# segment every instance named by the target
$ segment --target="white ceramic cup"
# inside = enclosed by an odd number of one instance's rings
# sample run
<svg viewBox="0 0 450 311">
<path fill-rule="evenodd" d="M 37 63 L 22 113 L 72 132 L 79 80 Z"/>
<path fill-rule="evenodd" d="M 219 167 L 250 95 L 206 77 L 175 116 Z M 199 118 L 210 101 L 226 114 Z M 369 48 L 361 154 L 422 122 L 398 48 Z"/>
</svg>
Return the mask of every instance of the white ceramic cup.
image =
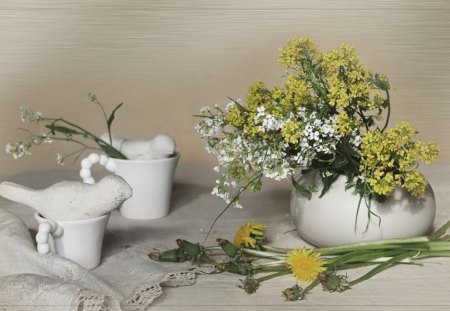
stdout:
<svg viewBox="0 0 450 311">
<path fill-rule="evenodd" d="M 63 221 L 55 221 L 44 218 L 37 211 L 34 216 L 40 225 L 36 237 L 37 249 L 40 254 L 46 254 L 53 252 L 59 255 L 75 262 L 87 269 L 92 269 L 96 267 L 100 264 L 103 239 L 104 234 L 110 213 L 99 217 L 83 220 Z"/>
<path fill-rule="evenodd" d="M 120 212 L 123 217 L 131 219 L 155 219 L 163 217 L 169 214 L 173 181 L 176 167 L 180 157 L 179 152 L 168 158 L 149 160 L 127 160 L 111 158 L 106 156 L 93 153 L 81 161 L 81 166 L 80 175 L 85 183 L 94 183 L 95 181 L 92 177 L 91 166 L 97 163 L 105 167 L 107 170 L 120 176 L 126 180 L 133 190 L 133 196 L 121 205 Z"/>
</svg>

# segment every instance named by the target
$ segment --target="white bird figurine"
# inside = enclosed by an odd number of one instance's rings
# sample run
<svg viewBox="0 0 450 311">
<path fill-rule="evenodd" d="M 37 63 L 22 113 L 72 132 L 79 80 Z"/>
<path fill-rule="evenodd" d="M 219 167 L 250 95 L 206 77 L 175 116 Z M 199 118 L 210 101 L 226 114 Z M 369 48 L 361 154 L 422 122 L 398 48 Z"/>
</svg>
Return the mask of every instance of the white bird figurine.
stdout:
<svg viewBox="0 0 450 311">
<path fill-rule="evenodd" d="M 4 182 L 0 183 L 0 195 L 7 199 L 32 207 L 44 217 L 55 221 L 88 219 L 101 216 L 120 206 L 126 200 L 132 196 L 132 190 L 129 184 L 121 177 L 117 175 L 110 175 L 105 177 L 96 184 L 87 184 L 75 181 L 66 181 L 60 182 L 41 190 L 36 190 L 17 184 L 10 182 Z"/>
<path fill-rule="evenodd" d="M 111 135 L 112 141 L 112 146 L 120 151 L 130 160 L 146 160 L 167 158 L 171 156 L 175 153 L 176 144 L 174 139 L 170 136 L 166 134 L 158 134 L 152 139 L 137 139 L 129 140 L 117 135 Z M 106 142 L 110 143 L 109 135 L 105 133 L 99 137 Z"/>
</svg>

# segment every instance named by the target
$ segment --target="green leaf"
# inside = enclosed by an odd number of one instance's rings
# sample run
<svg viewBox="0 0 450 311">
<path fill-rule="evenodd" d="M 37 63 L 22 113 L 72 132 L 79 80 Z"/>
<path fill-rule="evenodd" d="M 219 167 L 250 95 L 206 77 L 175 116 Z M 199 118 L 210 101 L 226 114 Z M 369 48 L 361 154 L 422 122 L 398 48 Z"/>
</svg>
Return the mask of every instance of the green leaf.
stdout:
<svg viewBox="0 0 450 311">
<path fill-rule="evenodd" d="M 348 161 L 346 156 L 345 155 L 345 154 L 340 153 L 336 155 L 335 159 L 332 164 L 331 167 L 333 169 L 337 169 L 343 167 L 348 164 Z"/>
<path fill-rule="evenodd" d="M 299 184 L 296 179 L 292 176 L 291 178 L 293 186 L 294 186 L 296 190 L 309 199 L 311 199 L 312 195 L 312 194 L 311 190 Z"/>
<path fill-rule="evenodd" d="M 325 176 L 321 174 L 322 184 L 323 182 L 323 188 L 319 198 L 323 197 L 330 188 L 331 186 L 336 180 L 339 176 L 339 174 L 333 172 L 331 175 L 327 176 Z"/>
<path fill-rule="evenodd" d="M 449 221 L 440 228 L 432 234 L 429 236 L 430 240 L 436 240 L 438 239 L 445 234 L 450 227 L 450 221 Z"/>
<path fill-rule="evenodd" d="M 68 127 L 56 125 L 53 122 L 52 124 L 48 124 L 44 126 L 49 129 L 51 132 L 53 136 L 54 134 L 55 136 L 56 132 L 66 135 L 64 136 L 79 135 L 85 135 L 85 133 L 83 132 L 78 131 Z"/>
<path fill-rule="evenodd" d="M 101 141 L 97 141 L 97 143 L 104 152 L 109 156 L 113 158 L 122 159 L 126 159 L 126 157 L 116 149 L 110 145 L 105 143 Z"/>
<path fill-rule="evenodd" d="M 115 107 L 113 111 L 111 113 L 107 121 L 108 132 L 110 132 L 110 129 L 113 122 L 115 118 L 115 114 L 118 109 L 124 104 L 122 103 L 119 104 L 119 105 Z"/>
</svg>

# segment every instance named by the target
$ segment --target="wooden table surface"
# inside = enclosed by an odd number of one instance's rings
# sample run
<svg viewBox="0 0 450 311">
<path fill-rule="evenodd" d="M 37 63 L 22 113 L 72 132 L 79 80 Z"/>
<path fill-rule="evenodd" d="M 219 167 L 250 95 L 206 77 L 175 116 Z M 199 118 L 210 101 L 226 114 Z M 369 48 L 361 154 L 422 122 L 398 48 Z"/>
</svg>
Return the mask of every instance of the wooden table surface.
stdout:
<svg viewBox="0 0 450 311">
<path fill-rule="evenodd" d="M 318 287 L 302 302 L 286 302 L 281 296 L 281 290 L 296 284 L 292 276 L 285 276 L 262 283 L 256 294 L 248 295 L 238 287 L 240 276 L 227 273 L 208 275 L 199 275 L 195 284 L 191 286 L 164 288 L 163 295 L 153 302 L 151 310 L 329 310 L 443 310 L 450 310 L 450 258 L 427 260 L 423 266 L 398 266 L 383 272 L 343 293 L 327 293 Z M 211 167 L 194 165 L 182 165 L 177 170 L 173 192 L 171 214 L 163 219 L 144 221 L 124 220 L 117 211 L 113 212 L 105 233 L 120 237 L 125 241 L 145 243 L 151 245 L 156 242 L 166 244 L 168 248 L 175 247 L 175 238 L 182 238 L 195 242 L 202 242 L 214 218 L 224 206 L 223 202 L 210 194 L 216 176 Z M 231 239 L 237 227 L 249 220 L 268 224 L 268 237 L 273 244 L 286 247 L 292 247 L 306 245 L 297 234 L 289 215 L 289 205 L 290 185 L 286 182 L 276 183 L 268 180 L 262 192 L 246 194 L 243 199 L 244 209 L 230 209 L 217 223 L 207 244 L 213 244 L 217 237 Z M 435 228 L 450 219 L 450 164 L 437 164 L 423 169 L 434 189 L 437 202 L 437 213 L 435 221 Z M 62 180 L 79 179 L 74 171 L 53 171 L 51 172 L 28 172 L 16 176 L 2 177 L 1 180 L 9 180 L 36 187 L 43 187 Z M 33 218 L 33 212 L 30 208 L 14 206 L 4 199 L 0 199 L 0 206 L 14 212 L 32 229 L 36 229 L 37 225 Z M 348 272 L 351 278 L 363 275 L 364 269 Z"/>
</svg>

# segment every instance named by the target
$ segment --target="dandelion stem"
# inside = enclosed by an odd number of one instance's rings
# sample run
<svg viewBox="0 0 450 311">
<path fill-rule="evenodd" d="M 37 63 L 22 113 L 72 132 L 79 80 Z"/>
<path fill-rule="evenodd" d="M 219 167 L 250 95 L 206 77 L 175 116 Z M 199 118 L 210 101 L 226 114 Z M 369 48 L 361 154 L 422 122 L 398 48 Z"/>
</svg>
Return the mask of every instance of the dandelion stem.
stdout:
<svg viewBox="0 0 450 311">
<path fill-rule="evenodd" d="M 259 283 L 275 278 L 281 276 L 287 275 L 291 273 L 292 272 L 288 269 L 285 269 L 272 274 L 267 275 L 263 277 L 261 277 L 255 280 Z"/>
</svg>

